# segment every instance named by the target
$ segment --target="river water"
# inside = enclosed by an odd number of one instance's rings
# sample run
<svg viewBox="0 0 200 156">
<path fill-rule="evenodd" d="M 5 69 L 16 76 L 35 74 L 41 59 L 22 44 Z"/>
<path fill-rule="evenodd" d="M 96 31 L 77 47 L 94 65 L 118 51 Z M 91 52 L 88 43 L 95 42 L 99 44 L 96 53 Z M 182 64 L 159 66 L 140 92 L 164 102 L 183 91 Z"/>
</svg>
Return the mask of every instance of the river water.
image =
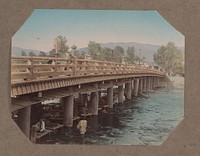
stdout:
<svg viewBox="0 0 200 156">
<path fill-rule="evenodd" d="M 87 117 L 88 127 L 84 144 L 101 144 L 105 145 L 109 144 L 118 145 L 158 145 L 162 144 L 172 130 L 183 120 L 184 114 L 184 89 L 168 88 L 160 88 L 152 92 L 145 94 L 145 96 L 140 96 L 131 100 L 127 100 L 122 104 L 118 104 L 114 105 L 114 110 L 103 113 L 101 111 L 97 117 Z M 80 135 L 76 127 L 77 122 L 75 122 L 72 131 L 70 135 L 64 131 L 59 130 L 49 136 L 46 136 L 41 139 L 40 143 L 47 144 L 83 144 Z"/>
</svg>

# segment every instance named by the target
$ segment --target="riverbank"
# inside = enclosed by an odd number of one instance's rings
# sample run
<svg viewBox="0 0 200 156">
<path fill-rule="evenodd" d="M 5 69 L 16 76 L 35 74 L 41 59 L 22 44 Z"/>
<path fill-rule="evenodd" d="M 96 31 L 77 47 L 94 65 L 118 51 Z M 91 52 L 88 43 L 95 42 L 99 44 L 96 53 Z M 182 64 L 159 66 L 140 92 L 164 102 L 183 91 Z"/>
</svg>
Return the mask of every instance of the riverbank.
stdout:
<svg viewBox="0 0 200 156">
<path fill-rule="evenodd" d="M 173 85 L 173 87 L 181 89 L 184 89 L 184 80 L 185 82 L 184 77 L 180 77 L 176 76 L 178 77 L 169 77 L 169 78 Z"/>
</svg>

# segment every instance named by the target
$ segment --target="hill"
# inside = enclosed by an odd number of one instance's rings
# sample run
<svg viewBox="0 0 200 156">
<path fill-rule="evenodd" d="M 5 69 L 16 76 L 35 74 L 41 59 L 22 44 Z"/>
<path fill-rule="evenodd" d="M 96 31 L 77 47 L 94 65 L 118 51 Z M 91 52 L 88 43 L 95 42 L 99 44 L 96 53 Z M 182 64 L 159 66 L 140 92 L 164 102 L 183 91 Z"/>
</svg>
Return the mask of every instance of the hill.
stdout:
<svg viewBox="0 0 200 156">
<path fill-rule="evenodd" d="M 21 51 L 23 51 L 27 54 L 25 55 L 29 55 L 30 52 L 33 52 L 37 55 L 39 55 L 40 51 L 38 50 L 31 49 L 27 49 L 19 47 L 12 47 L 12 55 L 19 56 L 21 56 Z M 46 52 L 47 54 L 49 53 L 47 52 Z"/>
</svg>

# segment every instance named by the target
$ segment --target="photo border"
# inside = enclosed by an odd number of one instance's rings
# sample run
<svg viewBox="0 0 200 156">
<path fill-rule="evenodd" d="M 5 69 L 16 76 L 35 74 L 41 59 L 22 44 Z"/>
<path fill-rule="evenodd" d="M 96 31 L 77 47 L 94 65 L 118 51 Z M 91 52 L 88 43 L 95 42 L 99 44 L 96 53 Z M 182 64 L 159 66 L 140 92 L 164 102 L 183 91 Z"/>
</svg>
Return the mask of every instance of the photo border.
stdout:
<svg viewBox="0 0 200 156">
<path fill-rule="evenodd" d="M 78 155 L 97 156 L 108 155 L 112 156 L 125 155 L 143 155 L 141 156 L 152 155 L 154 156 L 163 155 L 171 156 L 170 155 L 192 156 L 199 155 L 200 151 L 198 148 L 200 144 L 200 112 L 199 114 L 200 106 L 200 98 L 199 94 L 200 82 L 199 76 L 200 72 L 198 68 L 200 65 L 199 61 L 200 55 L 198 51 L 200 48 L 199 40 L 200 42 L 200 22 L 198 22 L 200 15 L 199 2 L 196 0 L 164 0 L 157 1 L 149 0 L 125 0 L 105 0 L 107 1 L 98 0 L 94 1 L 90 0 L 47 0 L 41 1 L 37 0 L 31 1 L 19 0 L 15 1 L 9 0 L 4 0 L 0 2 L 1 11 L 0 16 L 1 21 L 0 30 L 0 48 L 1 52 L 0 63 L 0 102 L 0 155 L 10 156 L 27 155 L 31 156 L 38 155 L 47 156 L 64 155 Z M 146 146 L 124 145 L 53 145 L 32 144 L 24 135 L 11 118 L 10 111 L 10 106 L 11 102 L 10 95 L 10 79 L 11 63 L 10 59 L 11 55 L 11 38 L 15 33 L 31 14 L 34 9 L 77 9 L 124 10 L 156 10 L 173 26 L 185 36 L 185 85 L 185 104 L 184 119 L 175 129 L 161 146 Z"/>
</svg>

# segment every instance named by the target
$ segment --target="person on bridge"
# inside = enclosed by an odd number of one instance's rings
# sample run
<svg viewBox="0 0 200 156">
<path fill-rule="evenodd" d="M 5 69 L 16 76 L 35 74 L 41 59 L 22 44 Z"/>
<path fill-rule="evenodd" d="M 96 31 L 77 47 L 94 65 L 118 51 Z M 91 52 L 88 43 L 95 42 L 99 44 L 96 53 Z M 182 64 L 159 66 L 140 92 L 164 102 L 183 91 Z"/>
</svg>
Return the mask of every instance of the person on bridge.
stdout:
<svg viewBox="0 0 200 156">
<path fill-rule="evenodd" d="M 81 140 L 83 144 L 85 141 L 85 135 L 87 127 L 87 120 L 85 119 L 85 115 L 82 115 L 80 120 L 77 126 L 78 130 L 79 128 L 79 132 L 81 135 Z"/>
</svg>

